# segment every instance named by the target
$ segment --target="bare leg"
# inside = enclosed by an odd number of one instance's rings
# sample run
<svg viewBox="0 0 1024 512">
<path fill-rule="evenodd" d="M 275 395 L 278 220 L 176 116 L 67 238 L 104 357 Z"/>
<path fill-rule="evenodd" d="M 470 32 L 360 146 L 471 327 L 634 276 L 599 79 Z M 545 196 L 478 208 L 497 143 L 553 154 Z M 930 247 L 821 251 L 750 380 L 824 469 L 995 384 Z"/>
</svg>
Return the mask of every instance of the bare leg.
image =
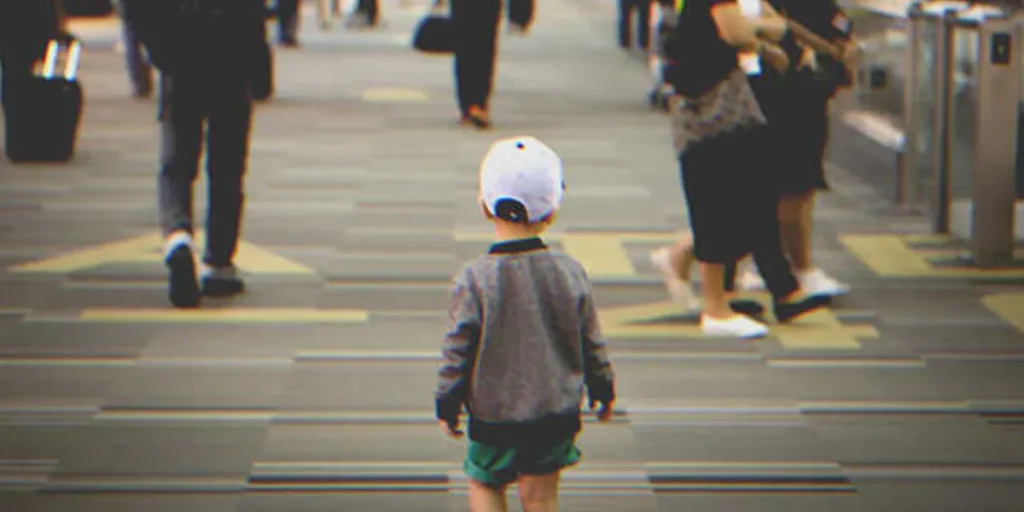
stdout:
<svg viewBox="0 0 1024 512">
<path fill-rule="evenodd" d="M 507 506 L 504 487 L 498 488 L 491 487 L 483 483 L 470 479 L 469 482 L 469 500 L 471 512 L 507 512 Z"/>
<path fill-rule="evenodd" d="M 811 295 L 839 296 L 849 292 L 849 286 L 836 280 L 814 265 L 811 254 L 813 245 L 812 240 L 813 219 L 815 192 L 805 194 L 784 196 L 780 202 L 779 207 L 780 232 L 784 250 L 804 291 Z"/>
<path fill-rule="evenodd" d="M 702 262 L 699 264 L 702 280 L 702 293 L 704 301 L 704 314 L 715 319 L 725 319 L 736 315 L 729 306 L 728 301 L 728 295 L 724 287 L 725 267 L 723 264 L 706 263 Z"/>
<path fill-rule="evenodd" d="M 684 281 L 690 281 L 690 277 L 693 263 L 695 261 L 693 250 L 693 237 L 692 232 L 685 232 L 675 245 L 670 248 L 670 259 L 673 268 L 680 279 Z"/>
<path fill-rule="evenodd" d="M 778 209 L 781 235 L 783 247 L 796 273 L 808 271 L 812 269 L 811 257 L 810 228 L 811 213 L 813 209 L 813 192 L 804 194 L 786 195 L 781 198 Z"/>
<path fill-rule="evenodd" d="M 678 242 L 672 246 L 656 250 L 651 253 L 650 258 L 652 263 L 662 276 L 668 292 L 674 302 L 684 311 L 694 311 L 700 309 L 700 303 L 692 289 L 690 281 L 691 270 L 694 258 L 692 233 L 688 232 L 683 234 Z"/>
<path fill-rule="evenodd" d="M 524 512 L 558 512 L 558 490 L 560 479 L 560 472 L 547 475 L 524 475 L 518 481 L 521 504 Z"/>
</svg>

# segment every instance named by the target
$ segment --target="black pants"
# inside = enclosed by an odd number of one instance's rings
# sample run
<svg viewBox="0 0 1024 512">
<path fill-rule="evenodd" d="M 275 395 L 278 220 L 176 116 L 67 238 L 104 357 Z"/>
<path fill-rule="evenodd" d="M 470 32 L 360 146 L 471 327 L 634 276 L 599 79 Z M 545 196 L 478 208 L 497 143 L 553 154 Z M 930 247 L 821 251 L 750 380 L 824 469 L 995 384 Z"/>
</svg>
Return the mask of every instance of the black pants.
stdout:
<svg viewBox="0 0 1024 512">
<path fill-rule="evenodd" d="M 208 79 L 185 80 L 164 76 L 161 81 L 160 118 L 162 131 L 161 167 L 158 183 L 158 197 L 161 226 L 165 235 L 178 230 L 193 231 L 193 189 L 205 140 L 207 158 L 208 208 L 206 223 L 206 248 L 203 261 L 209 265 L 219 267 L 230 265 L 237 247 L 244 201 L 244 178 L 248 158 L 252 111 L 248 82 L 244 79 L 225 79 L 215 82 Z"/>
<path fill-rule="evenodd" d="M 650 14 L 653 0 L 619 0 L 619 27 L 618 31 L 620 47 L 627 48 L 632 46 L 632 35 L 631 24 L 633 10 L 637 11 L 637 16 L 636 20 L 637 28 L 637 43 L 640 48 L 645 49 L 649 48 L 650 38 Z"/>
<path fill-rule="evenodd" d="M 356 7 L 356 12 L 365 15 L 367 22 L 371 25 L 376 25 L 379 20 L 379 0 L 358 0 Z"/>
<path fill-rule="evenodd" d="M 456 82 L 456 92 L 460 110 L 465 114 L 472 105 L 487 109 L 494 79 L 498 27 L 501 11 L 501 0 L 451 0 L 451 16 L 457 35 L 454 64 L 454 70 Z"/>
<path fill-rule="evenodd" d="M 277 12 L 279 31 L 278 39 L 283 43 L 293 43 L 297 41 L 299 26 L 301 0 L 277 0 Z"/>
<path fill-rule="evenodd" d="M 787 164 L 780 143 L 778 119 L 788 113 L 779 109 L 787 84 L 770 72 L 750 79 L 751 86 L 769 122 L 768 126 L 759 130 L 759 134 L 751 149 L 754 155 L 761 155 L 762 161 L 752 163 L 746 183 L 738 185 L 761 191 L 749 196 L 754 202 L 748 206 L 749 217 L 754 226 L 747 233 L 751 238 L 748 247 L 768 290 L 774 298 L 780 299 L 798 290 L 799 285 L 792 271 L 791 265 L 783 250 L 778 212 L 779 199 L 783 191 L 784 174 L 781 170 Z M 725 288 L 729 291 L 734 291 L 737 261 L 726 265 Z"/>
<path fill-rule="evenodd" d="M 781 299 L 791 294 L 799 289 L 799 284 L 792 272 L 791 266 L 782 249 L 778 218 L 777 215 L 768 215 L 763 223 L 759 223 L 759 227 L 764 230 L 764 236 L 757 236 L 753 241 L 751 254 L 770 294 L 776 299 Z M 726 265 L 724 283 L 726 291 L 734 291 L 737 274 L 737 261 Z M 774 226 L 771 225 L 770 219 L 774 219 Z"/>
</svg>

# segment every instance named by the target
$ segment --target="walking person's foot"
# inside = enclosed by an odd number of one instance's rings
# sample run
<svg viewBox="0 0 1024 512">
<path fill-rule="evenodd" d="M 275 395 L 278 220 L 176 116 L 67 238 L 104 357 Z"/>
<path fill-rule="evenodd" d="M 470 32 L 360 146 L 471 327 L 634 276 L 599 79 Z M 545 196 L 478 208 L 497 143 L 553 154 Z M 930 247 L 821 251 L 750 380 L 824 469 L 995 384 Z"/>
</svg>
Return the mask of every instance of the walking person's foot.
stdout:
<svg viewBox="0 0 1024 512">
<path fill-rule="evenodd" d="M 808 270 L 795 272 L 802 289 L 808 294 L 830 297 L 837 297 L 850 293 L 850 286 L 835 279 L 819 268 L 813 268 Z M 748 268 L 738 279 L 739 288 L 748 291 L 759 291 L 767 288 L 761 276 L 752 269 Z"/>
<path fill-rule="evenodd" d="M 837 297 L 849 293 L 851 287 L 838 281 L 830 276 L 820 268 L 813 268 L 808 270 L 797 273 L 797 278 L 802 289 L 809 294 L 830 297 Z"/>
<path fill-rule="evenodd" d="M 692 289 L 690 281 L 679 275 L 672 262 L 671 248 L 661 248 L 650 253 L 650 260 L 652 264 L 661 274 L 667 290 L 673 302 L 677 304 L 686 313 L 696 312 L 700 310 L 701 304 L 699 299 Z"/>
<path fill-rule="evenodd" d="M 794 321 L 805 315 L 813 312 L 829 305 L 830 297 L 811 293 L 805 290 L 801 290 L 781 300 L 775 301 L 774 306 L 774 315 L 779 323 L 786 323 Z"/>
<path fill-rule="evenodd" d="M 734 299 L 729 301 L 730 309 L 735 312 L 750 317 L 757 318 L 763 316 L 765 309 L 761 303 L 755 300 L 747 299 Z"/>
<path fill-rule="evenodd" d="M 741 265 L 745 267 L 743 271 L 738 273 L 737 284 L 738 289 L 746 291 L 762 291 L 766 290 L 766 285 L 762 277 L 750 263 L 742 263 Z"/>
<path fill-rule="evenodd" d="M 485 130 L 491 128 L 492 125 L 489 114 L 485 109 L 479 106 L 471 106 L 467 114 L 469 122 L 476 128 L 480 130 Z"/>
<path fill-rule="evenodd" d="M 717 318 L 704 314 L 701 318 L 701 326 L 703 334 L 707 336 L 718 337 L 725 337 L 747 339 L 759 338 L 767 336 L 769 332 L 768 327 L 764 324 L 742 314 L 735 314 L 731 316 L 722 318 Z"/>
<path fill-rule="evenodd" d="M 232 265 L 218 267 L 204 266 L 201 279 L 202 287 L 202 295 L 211 298 L 222 298 L 229 297 L 243 293 L 245 290 L 244 281 L 238 276 L 237 269 Z"/>
<path fill-rule="evenodd" d="M 180 308 L 194 308 L 200 306 L 201 296 L 196 274 L 196 268 L 192 245 L 191 236 L 184 232 L 177 232 L 168 237 L 165 263 L 169 270 L 169 284 L 168 295 L 173 306 Z"/>
</svg>

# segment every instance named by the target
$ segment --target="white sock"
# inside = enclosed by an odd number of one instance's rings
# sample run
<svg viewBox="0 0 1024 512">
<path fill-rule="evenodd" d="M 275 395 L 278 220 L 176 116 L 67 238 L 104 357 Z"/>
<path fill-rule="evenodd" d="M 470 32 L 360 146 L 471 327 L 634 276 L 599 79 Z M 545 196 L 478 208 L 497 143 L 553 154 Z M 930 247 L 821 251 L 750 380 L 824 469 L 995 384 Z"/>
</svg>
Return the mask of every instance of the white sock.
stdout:
<svg viewBox="0 0 1024 512">
<path fill-rule="evenodd" d="M 165 245 L 165 258 L 169 257 L 180 246 L 185 245 L 192 249 L 192 236 L 188 233 L 184 231 L 177 231 L 167 238 Z"/>
</svg>

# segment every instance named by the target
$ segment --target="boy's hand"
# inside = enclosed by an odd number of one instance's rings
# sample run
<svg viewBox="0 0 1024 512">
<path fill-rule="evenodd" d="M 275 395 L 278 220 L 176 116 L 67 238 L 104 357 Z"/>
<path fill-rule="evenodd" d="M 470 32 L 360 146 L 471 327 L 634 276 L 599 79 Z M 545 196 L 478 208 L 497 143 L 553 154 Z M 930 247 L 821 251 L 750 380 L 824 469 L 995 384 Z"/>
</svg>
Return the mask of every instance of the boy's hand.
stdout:
<svg viewBox="0 0 1024 512">
<path fill-rule="evenodd" d="M 589 405 L 590 410 L 594 410 L 599 403 L 600 407 L 597 412 L 597 417 L 600 422 L 606 422 L 610 420 L 612 416 L 614 401 L 608 402 L 599 401 L 591 399 Z"/>
<path fill-rule="evenodd" d="M 439 423 L 446 434 L 453 439 L 459 439 L 464 436 L 464 432 L 459 429 L 459 423 L 457 419 L 453 422 L 449 422 L 445 420 L 439 420 Z"/>
</svg>

